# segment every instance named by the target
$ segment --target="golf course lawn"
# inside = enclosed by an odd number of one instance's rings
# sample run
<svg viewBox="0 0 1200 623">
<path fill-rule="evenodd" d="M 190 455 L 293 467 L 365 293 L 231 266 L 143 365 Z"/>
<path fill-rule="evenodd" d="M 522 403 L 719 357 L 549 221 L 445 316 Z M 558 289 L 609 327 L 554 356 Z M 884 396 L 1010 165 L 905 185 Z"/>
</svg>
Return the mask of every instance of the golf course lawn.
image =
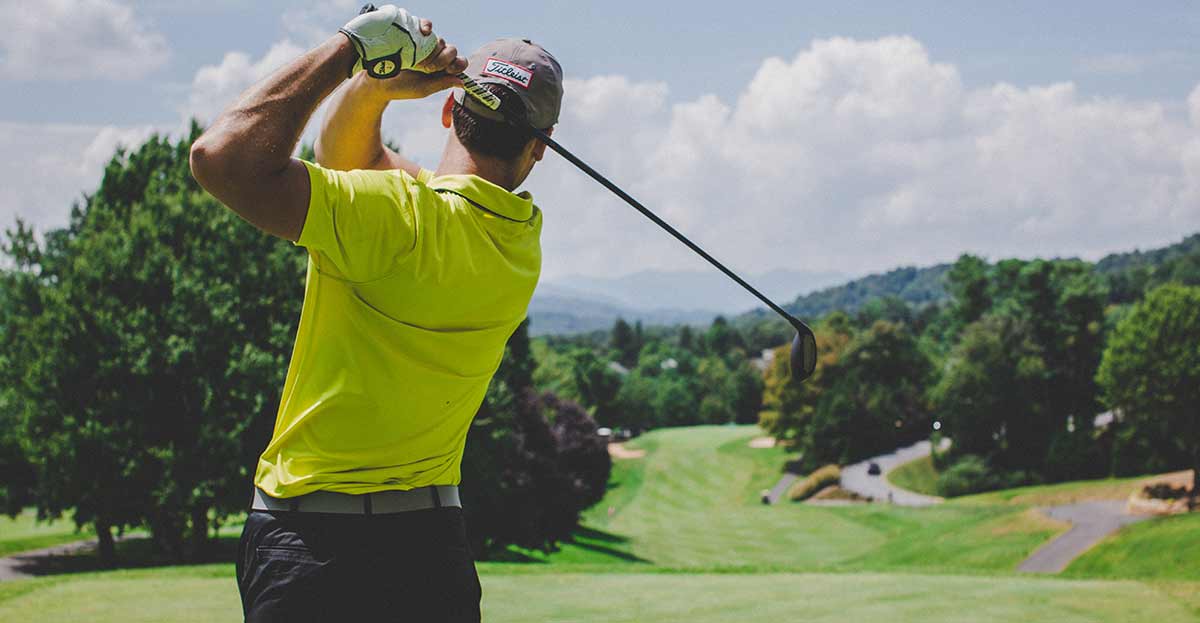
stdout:
<svg viewBox="0 0 1200 623">
<path fill-rule="evenodd" d="M 903 464 L 888 472 L 885 476 L 892 484 L 905 489 L 928 495 L 938 496 L 937 483 L 939 475 L 930 456 L 926 456 Z"/>
<path fill-rule="evenodd" d="M 551 555 L 527 554 L 552 563 L 652 565 L 683 569 L 756 571 L 875 570 L 908 569 L 937 572 L 974 573 L 1010 570 L 1047 539 L 1066 527 L 1031 514 L 1019 505 L 945 505 L 924 509 L 871 505 L 824 507 L 790 503 L 764 507 L 758 500 L 759 492 L 778 479 L 785 452 L 780 448 L 752 449 L 747 444 L 757 431 L 756 427 L 709 426 L 657 431 L 629 443 L 628 447 L 647 449 L 646 458 L 617 460 L 614 467 L 615 486 L 608 497 L 585 515 L 585 529 L 576 542 Z"/>
<path fill-rule="evenodd" d="M 89 528 L 77 532 L 74 522 L 65 518 L 50 522 L 37 521 L 35 512 L 30 508 L 14 517 L 0 515 L 0 557 L 14 553 L 44 548 L 90 538 L 93 534 Z"/>
<path fill-rule="evenodd" d="M 507 557 L 527 561 L 480 563 L 487 621 L 856 621 L 1095 621 L 1168 623 L 1199 620 L 1200 576 L 1196 571 L 1200 517 L 1152 520 L 1132 526 L 1079 559 L 1063 577 L 1018 575 L 1016 564 L 1067 526 L 1044 518 L 1028 505 L 1083 495 L 1115 495 L 1139 480 L 1078 483 L 989 494 L 920 509 L 877 504 L 834 507 L 787 503 L 764 507 L 758 500 L 760 491 L 772 485 L 787 454 L 782 448 L 749 448 L 748 441 L 762 433 L 756 427 L 709 426 L 655 431 L 628 443 L 628 448 L 646 450 L 645 457 L 616 460 L 609 493 L 588 513 L 574 542 L 551 554 L 515 550 Z M 231 564 L 221 564 L 62 575 L 0 583 L 0 621 L 237 621 L 241 613 Z"/>
<path fill-rule="evenodd" d="M 740 622 L 749 620 L 835 622 L 876 620 L 902 623 L 1046 621 L 1051 622 L 1175 623 L 1195 620 L 1186 607 L 1150 585 L 1132 581 L 1079 581 L 1018 577 L 995 578 L 904 574 L 762 574 L 490 573 L 489 565 L 483 565 L 484 611 L 488 622 Z M 231 622 L 240 620 L 240 608 L 231 565 L 206 566 L 87 574 L 69 579 L 55 578 L 0 584 L 0 620 L 50 623 Z"/>
</svg>

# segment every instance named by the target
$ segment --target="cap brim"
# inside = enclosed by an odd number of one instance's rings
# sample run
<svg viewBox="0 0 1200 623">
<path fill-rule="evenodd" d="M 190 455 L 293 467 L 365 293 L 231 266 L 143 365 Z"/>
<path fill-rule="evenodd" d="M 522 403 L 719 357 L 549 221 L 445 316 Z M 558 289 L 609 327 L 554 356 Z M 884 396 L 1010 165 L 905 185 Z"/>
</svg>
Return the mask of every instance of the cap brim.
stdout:
<svg viewBox="0 0 1200 623">
<path fill-rule="evenodd" d="M 500 111 L 491 109 L 479 101 L 474 97 L 467 94 L 464 89 L 457 89 L 454 94 L 455 100 L 474 114 L 489 119 L 497 121 L 507 121 L 507 118 Z"/>
</svg>

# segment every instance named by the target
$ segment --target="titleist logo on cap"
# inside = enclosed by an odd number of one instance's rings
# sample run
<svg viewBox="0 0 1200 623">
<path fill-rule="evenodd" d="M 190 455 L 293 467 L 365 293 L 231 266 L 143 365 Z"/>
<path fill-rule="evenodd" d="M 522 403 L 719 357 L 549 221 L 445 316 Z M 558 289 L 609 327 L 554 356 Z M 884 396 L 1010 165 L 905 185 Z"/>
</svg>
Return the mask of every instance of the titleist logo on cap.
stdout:
<svg viewBox="0 0 1200 623">
<path fill-rule="evenodd" d="M 519 85 L 528 89 L 532 78 L 532 72 L 524 68 L 493 57 L 489 57 L 482 72 L 482 75 L 492 76 L 501 78 Z"/>
</svg>

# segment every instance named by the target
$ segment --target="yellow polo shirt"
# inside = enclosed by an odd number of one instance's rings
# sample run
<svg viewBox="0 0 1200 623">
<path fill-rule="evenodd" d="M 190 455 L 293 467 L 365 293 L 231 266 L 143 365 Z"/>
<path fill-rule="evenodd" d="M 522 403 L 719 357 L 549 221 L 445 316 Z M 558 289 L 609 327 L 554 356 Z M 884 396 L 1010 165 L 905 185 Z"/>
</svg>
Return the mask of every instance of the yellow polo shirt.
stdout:
<svg viewBox="0 0 1200 623">
<path fill-rule="evenodd" d="M 307 162 L 311 185 L 311 204 L 297 245 L 308 248 L 309 258 L 304 303 L 272 439 L 258 461 L 254 483 L 270 496 L 286 498 L 319 490 L 358 494 L 393 489 L 458 484 L 466 433 L 502 357 L 506 341 L 524 318 L 540 272 L 541 214 L 528 193 L 514 194 L 477 176 L 420 174 L 417 179 L 401 171 L 332 171 Z"/>
</svg>

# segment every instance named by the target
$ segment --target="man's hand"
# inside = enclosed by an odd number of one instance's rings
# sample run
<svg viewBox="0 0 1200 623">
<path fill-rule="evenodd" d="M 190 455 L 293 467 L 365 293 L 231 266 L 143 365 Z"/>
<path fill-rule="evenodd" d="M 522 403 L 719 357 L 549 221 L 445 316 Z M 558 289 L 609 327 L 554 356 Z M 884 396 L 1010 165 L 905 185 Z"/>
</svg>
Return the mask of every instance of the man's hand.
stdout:
<svg viewBox="0 0 1200 623">
<path fill-rule="evenodd" d="M 444 40 L 438 39 L 436 45 L 428 57 L 413 67 L 413 71 L 401 71 L 395 77 L 379 80 L 367 80 L 377 95 L 388 100 L 420 99 L 446 89 L 461 86 L 461 81 L 456 75 L 467 68 L 467 60 L 459 55 L 456 46 L 446 44 Z M 432 33 L 432 25 L 424 19 L 423 29 L 427 27 Z"/>
<path fill-rule="evenodd" d="M 358 59 L 351 69 L 351 74 L 363 69 L 374 78 L 391 78 L 403 70 L 414 69 L 421 71 L 419 64 L 428 58 L 435 49 L 439 40 L 433 36 L 430 22 L 416 17 L 404 9 L 388 4 L 378 8 L 368 3 L 359 15 L 339 30 L 349 38 L 358 53 Z"/>
<path fill-rule="evenodd" d="M 401 71 L 393 78 L 377 79 L 358 74 L 332 97 L 315 148 L 317 162 L 325 167 L 342 170 L 365 169 L 401 169 L 416 177 L 421 169 L 418 165 L 383 145 L 380 128 L 382 116 L 390 101 L 400 99 L 419 99 L 445 89 L 462 85 L 457 75 L 467 67 L 467 60 L 459 56 L 456 48 L 439 39 L 427 58 L 410 71 Z M 419 29 L 423 35 L 432 35 L 432 24 L 423 19 Z"/>
</svg>

